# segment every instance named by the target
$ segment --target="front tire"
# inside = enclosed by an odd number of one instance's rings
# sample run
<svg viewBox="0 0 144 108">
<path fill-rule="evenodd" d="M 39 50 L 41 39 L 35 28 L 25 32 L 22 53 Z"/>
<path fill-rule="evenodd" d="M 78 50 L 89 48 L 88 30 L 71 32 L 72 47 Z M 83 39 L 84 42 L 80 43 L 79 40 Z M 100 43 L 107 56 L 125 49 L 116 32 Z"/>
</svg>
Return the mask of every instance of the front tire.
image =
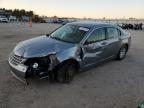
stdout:
<svg viewBox="0 0 144 108">
<path fill-rule="evenodd" d="M 69 63 L 67 62 L 62 64 L 58 67 L 57 72 L 57 78 L 58 82 L 63 83 L 68 83 L 72 81 L 77 71 L 77 67 L 76 64 L 72 63 Z"/>
<path fill-rule="evenodd" d="M 121 47 L 117 56 L 118 61 L 119 60 L 123 60 L 126 56 L 128 49 L 129 48 L 125 45 Z"/>
</svg>

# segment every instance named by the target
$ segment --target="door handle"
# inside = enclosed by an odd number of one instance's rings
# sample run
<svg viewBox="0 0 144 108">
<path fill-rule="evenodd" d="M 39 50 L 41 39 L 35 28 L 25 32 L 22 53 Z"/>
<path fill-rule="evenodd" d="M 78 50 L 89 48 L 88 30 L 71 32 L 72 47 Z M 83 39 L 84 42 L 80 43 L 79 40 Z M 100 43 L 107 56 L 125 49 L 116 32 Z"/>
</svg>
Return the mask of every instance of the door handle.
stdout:
<svg viewBox="0 0 144 108">
<path fill-rule="evenodd" d="M 102 45 L 109 45 L 109 43 L 107 42 L 103 42 Z"/>
<path fill-rule="evenodd" d="M 85 46 L 88 48 L 90 48 L 96 46 L 94 44 L 90 44 Z"/>
<path fill-rule="evenodd" d="M 89 48 L 94 50 L 95 49 L 98 47 L 94 44 L 88 44 L 90 45 L 85 45 L 85 48 Z"/>
</svg>

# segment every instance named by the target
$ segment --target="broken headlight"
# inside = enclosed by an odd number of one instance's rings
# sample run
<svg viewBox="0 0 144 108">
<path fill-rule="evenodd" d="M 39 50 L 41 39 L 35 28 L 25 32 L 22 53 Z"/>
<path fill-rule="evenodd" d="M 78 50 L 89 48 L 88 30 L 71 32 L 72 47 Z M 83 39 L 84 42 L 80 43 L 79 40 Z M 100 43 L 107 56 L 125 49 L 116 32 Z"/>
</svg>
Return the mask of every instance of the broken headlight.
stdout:
<svg viewBox="0 0 144 108">
<path fill-rule="evenodd" d="M 38 63 L 34 63 L 32 67 L 35 69 L 38 68 L 39 64 L 38 66 Z"/>
<path fill-rule="evenodd" d="M 43 69 L 47 70 L 49 66 L 51 61 L 49 57 L 41 57 L 39 58 L 32 58 L 28 59 L 25 63 L 26 66 L 36 69 Z"/>
<path fill-rule="evenodd" d="M 25 63 L 26 66 L 28 66 L 27 76 L 38 75 L 39 77 L 41 73 L 47 73 L 50 66 L 51 61 L 49 57 L 49 56 L 45 57 L 33 58 L 29 58 Z"/>
</svg>

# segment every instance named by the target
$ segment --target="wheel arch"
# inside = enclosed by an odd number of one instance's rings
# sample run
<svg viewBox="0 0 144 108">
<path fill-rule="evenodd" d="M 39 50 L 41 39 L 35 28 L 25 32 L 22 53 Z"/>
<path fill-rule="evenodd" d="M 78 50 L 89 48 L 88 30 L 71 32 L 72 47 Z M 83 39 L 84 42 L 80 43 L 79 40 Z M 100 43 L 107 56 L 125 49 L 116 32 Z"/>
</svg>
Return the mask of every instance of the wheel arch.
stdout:
<svg viewBox="0 0 144 108">
<path fill-rule="evenodd" d="M 127 52 L 129 48 L 129 47 L 128 43 L 124 43 L 121 47 L 126 46 L 127 48 Z"/>
<path fill-rule="evenodd" d="M 74 63 L 75 64 L 77 69 L 79 70 L 80 66 L 79 62 L 76 60 L 72 58 L 68 58 L 70 59 L 67 59 L 63 61 L 59 64 L 59 66 L 64 64 L 67 63 Z"/>
</svg>

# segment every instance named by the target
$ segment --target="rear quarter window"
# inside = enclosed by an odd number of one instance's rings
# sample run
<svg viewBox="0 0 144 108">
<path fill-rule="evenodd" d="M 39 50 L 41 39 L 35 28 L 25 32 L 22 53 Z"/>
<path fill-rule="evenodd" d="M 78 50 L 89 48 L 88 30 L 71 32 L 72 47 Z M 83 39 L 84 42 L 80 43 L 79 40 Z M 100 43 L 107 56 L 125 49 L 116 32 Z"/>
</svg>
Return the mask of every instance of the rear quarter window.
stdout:
<svg viewBox="0 0 144 108">
<path fill-rule="evenodd" d="M 128 32 L 122 29 L 121 32 L 121 36 L 125 36 L 128 35 Z"/>
</svg>

